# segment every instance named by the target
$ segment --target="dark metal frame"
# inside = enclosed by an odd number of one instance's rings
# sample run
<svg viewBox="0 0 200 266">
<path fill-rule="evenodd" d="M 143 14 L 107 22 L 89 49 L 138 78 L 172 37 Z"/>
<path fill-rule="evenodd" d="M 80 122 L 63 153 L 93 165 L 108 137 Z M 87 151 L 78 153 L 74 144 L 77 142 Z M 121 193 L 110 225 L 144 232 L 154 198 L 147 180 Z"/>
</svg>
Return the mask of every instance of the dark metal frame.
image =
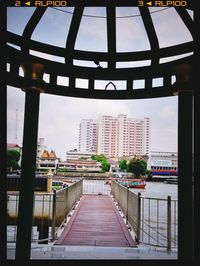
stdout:
<svg viewBox="0 0 200 266">
<path fill-rule="evenodd" d="M 49 74 L 50 80 L 49 84 L 43 81 L 39 84 L 45 91 L 45 93 L 66 96 L 101 99 L 136 99 L 169 96 L 173 96 L 173 88 L 171 80 L 172 76 L 176 75 L 174 66 L 185 63 L 190 63 L 193 59 L 193 55 L 177 60 L 166 63 L 159 64 L 160 59 L 173 56 L 180 55 L 194 51 L 194 41 L 165 48 L 159 48 L 158 40 L 148 7 L 140 7 L 140 11 L 149 40 L 151 48 L 151 50 L 138 52 L 116 52 L 116 23 L 115 6 L 106 5 L 107 17 L 107 28 L 108 52 L 91 52 L 76 50 L 75 43 L 84 8 L 83 6 L 76 6 L 73 15 L 65 48 L 61 48 L 31 40 L 31 37 L 37 25 L 44 14 L 47 8 L 37 8 L 30 19 L 25 28 L 22 36 L 7 32 L 7 42 L 8 56 L 7 61 L 10 65 L 10 71 L 8 74 L 8 84 L 12 86 L 25 87 L 28 85 L 36 85 L 37 81 L 24 78 L 19 76 L 19 66 L 25 62 L 35 62 L 43 64 L 45 73 Z M 126 90 L 117 89 L 113 91 L 95 89 L 95 80 L 105 80 L 108 82 L 116 80 L 121 80 L 126 82 Z M 186 10 L 182 8 L 177 10 L 178 14 L 180 15 L 192 36 L 194 36 L 194 31 L 193 22 L 190 16 Z M 135 62 L 141 60 L 150 60 L 152 64 L 148 66 L 125 68 L 116 68 L 117 62 Z M 93 62 L 107 62 L 107 68 L 97 67 L 85 67 L 74 65 L 72 60 L 82 60 Z M 47 55 L 55 55 L 64 59 L 65 63 L 54 62 L 49 60 L 30 55 L 30 50 L 44 53 Z M 88 80 L 88 88 L 76 88 L 76 78 Z M 133 80 L 144 80 L 145 84 L 144 88 L 138 89 L 134 89 Z M 152 80 L 155 78 L 163 78 L 163 86 L 157 87 L 152 87 Z M 59 76 L 66 77 L 70 80 L 68 85 L 58 85 L 57 80 Z M 19 50 L 8 45 L 18 45 Z"/>
<path fill-rule="evenodd" d="M 198 178 L 199 172 L 199 131 L 197 126 L 199 122 L 197 114 L 199 107 L 199 93 L 194 83 L 194 75 L 184 70 L 178 70 L 178 66 L 188 66 L 194 69 L 194 55 L 188 56 L 184 58 L 161 64 L 159 59 L 195 51 L 194 43 L 196 36 L 194 29 L 194 22 L 184 8 L 176 8 L 177 12 L 193 37 L 193 41 L 186 43 L 164 48 L 159 48 L 159 43 L 148 7 L 140 7 L 140 11 L 149 40 L 151 49 L 147 51 L 122 53 L 116 51 L 116 25 L 115 6 L 137 6 L 137 1 L 124 0 L 120 1 L 104 0 L 92 1 L 69 1 L 68 5 L 72 3 L 75 7 L 65 48 L 61 48 L 31 40 L 35 28 L 47 9 L 43 7 L 37 8 L 27 24 L 21 37 L 8 31 L 6 36 L 7 46 L 6 61 L 10 66 L 10 70 L 7 74 L 7 85 L 23 88 L 26 94 L 22 163 L 22 183 L 20 194 L 16 255 L 16 259 L 22 259 L 26 260 L 30 258 L 32 211 L 34 191 L 35 166 L 39 108 L 39 94 L 43 91 L 48 94 L 99 99 L 136 99 L 172 96 L 176 92 L 179 99 L 178 122 L 178 151 L 179 157 L 178 161 L 179 183 L 178 193 L 179 209 L 179 227 L 178 256 L 180 260 L 186 259 L 191 260 L 199 258 L 199 238 L 194 236 L 193 226 L 199 226 L 200 218 L 195 208 L 198 207 L 199 193 L 199 182 Z M 84 6 L 105 6 L 107 13 L 107 30 L 108 52 L 93 52 L 81 51 L 74 48 Z M 116 62 L 128 62 L 142 60 L 151 60 L 151 65 L 133 68 L 116 68 Z M 62 57 L 65 63 L 60 63 L 30 55 L 30 50 L 41 52 Z M 78 66 L 73 64 L 73 60 L 83 60 L 92 62 L 99 66 L 95 68 Z M 88 79 L 88 89 L 76 87 L 76 78 Z M 104 90 L 96 90 L 95 85 L 95 80 L 104 80 L 109 81 Z M 145 80 L 144 88 L 134 90 L 133 80 Z M 157 87 L 152 87 L 152 78 L 163 78 L 163 86 Z M 113 83 L 118 80 L 126 81 L 126 90 L 120 90 Z M 57 80 L 58 76 L 68 77 L 69 85 L 58 85 Z M 42 77 L 44 72 L 50 75 L 50 83 L 45 83 Z M 19 69 L 23 65 L 25 77 L 19 76 Z M 115 90 L 107 90 L 109 82 L 114 85 Z M 175 84 L 171 83 L 171 78 L 174 74 L 177 78 Z M 107 62 L 107 68 L 99 67 L 101 62 Z M 185 229 L 191 232 L 186 234 Z M 188 4 L 188 8 L 192 8 L 192 6 Z M 13 48 L 18 45 L 19 49 Z M 191 162 L 194 157 L 194 163 Z"/>
</svg>

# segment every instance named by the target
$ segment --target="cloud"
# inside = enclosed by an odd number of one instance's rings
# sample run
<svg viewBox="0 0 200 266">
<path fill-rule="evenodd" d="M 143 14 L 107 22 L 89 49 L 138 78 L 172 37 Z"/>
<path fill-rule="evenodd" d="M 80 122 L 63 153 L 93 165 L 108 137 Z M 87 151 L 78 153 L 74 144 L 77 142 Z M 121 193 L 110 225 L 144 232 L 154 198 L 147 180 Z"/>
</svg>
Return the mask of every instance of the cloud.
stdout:
<svg viewBox="0 0 200 266">
<path fill-rule="evenodd" d="M 149 42 L 147 36 L 141 17 L 133 17 L 135 18 L 123 19 L 118 19 L 116 24 L 117 26 L 117 33 L 116 31 L 117 37 L 117 51 L 123 52 L 124 51 L 134 51 L 149 50 L 150 48 Z"/>
<path fill-rule="evenodd" d="M 187 42 L 192 40 L 192 39 L 191 35 L 186 27 L 178 14 L 174 8 L 170 8 L 168 9 L 161 11 L 163 12 L 154 13 L 151 15 L 158 38 L 160 47 L 165 47 L 175 45 L 181 43 Z"/>
<path fill-rule="evenodd" d="M 173 116 L 177 116 L 177 110 L 175 110 L 175 107 L 171 105 L 167 105 L 163 107 L 159 113 L 159 115 L 162 119 L 166 119 L 170 118 L 168 119 L 175 117 Z"/>
<path fill-rule="evenodd" d="M 152 146 L 151 151 L 155 151 L 176 152 L 177 150 L 177 132 L 176 127 L 169 128 L 163 127 L 153 127 L 152 130 L 151 135 L 152 137 L 151 148 Z"/>
</svg>

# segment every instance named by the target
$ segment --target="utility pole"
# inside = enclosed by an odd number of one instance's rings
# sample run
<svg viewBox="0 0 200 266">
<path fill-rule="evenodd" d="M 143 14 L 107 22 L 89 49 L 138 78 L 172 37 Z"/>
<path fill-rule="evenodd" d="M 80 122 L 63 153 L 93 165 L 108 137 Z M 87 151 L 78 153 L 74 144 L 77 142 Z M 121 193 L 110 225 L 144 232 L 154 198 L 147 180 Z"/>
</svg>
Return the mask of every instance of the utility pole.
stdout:
<svg viewBox="0 0 200 266">
<path fill-rule="evenodd" d="M 15 135 L 15 141 L 17 145 L 18 137 L 18 131 L 17 133 L 18 129 L 18 107 L 17 105 L 16 112 L 16 118 L 15 116 L 16 120 L 15 123 L 16 121 L 16 129 L 15 132 L 16 130 Z"/>
</svg>

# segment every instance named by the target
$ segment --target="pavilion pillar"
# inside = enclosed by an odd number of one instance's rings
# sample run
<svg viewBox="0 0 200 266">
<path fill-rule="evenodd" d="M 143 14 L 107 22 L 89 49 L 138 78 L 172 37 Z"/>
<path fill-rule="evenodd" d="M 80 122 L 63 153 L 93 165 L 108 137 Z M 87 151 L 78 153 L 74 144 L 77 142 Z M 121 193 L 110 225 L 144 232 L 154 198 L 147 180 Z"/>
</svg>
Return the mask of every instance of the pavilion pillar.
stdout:
<svg viewBox="0 0 200 266">
<path fill-rule="evenodd" d="M 184 64 L 176 67 L 176 76 L 177 80 L 175 84 L 175 91 L 178 96 L 178 260 L 187 260 L 192 261 L 194 254 L 194 198 L 193 200 L 194 195 L 193 158 L 194 129 L 194 122 L 193 118 L 194 114 L 194 100 L 193 91 L 191 87 L 190 77 L 191 69 L 189 64 Z"/>
<path fill-rule="evenodd" d="M 195 261 L 200 261 L 200 209 L 200 88 L 196 87 L 194 98 L 194 124 L 195 122 L 194 133 L 195 138 L 194 141 L 194 226 L 195 230 L 194 241 L 194 257 Z M 196 82 L 195 86 L 198 86 L 198 83 Z"/>
<path fill-rule="evenodd" d="M 35 175 L 36 167 L 37 142 L 38 136 L 38 128 L 39 108 L 40 92 L 42 92 L 42 89 L 34 86 L 27 86 L 27 88 L 22 88 L 25 92 L 25 108 L 24 119 L 23 142 L 22 152 L 21 171 L 18 214 L 17 225 L 16 254 L 15 258 L 18 260 L 29 260 L 31 253 L 31 240 L 32 230 L 33 214 L 34 192 Z M 22 65 L 24 72 L 25 78 L 36 80 L 42 80 L 44 66 L 40 64 L 34 63 L 28 63 Z"/>
</svg>

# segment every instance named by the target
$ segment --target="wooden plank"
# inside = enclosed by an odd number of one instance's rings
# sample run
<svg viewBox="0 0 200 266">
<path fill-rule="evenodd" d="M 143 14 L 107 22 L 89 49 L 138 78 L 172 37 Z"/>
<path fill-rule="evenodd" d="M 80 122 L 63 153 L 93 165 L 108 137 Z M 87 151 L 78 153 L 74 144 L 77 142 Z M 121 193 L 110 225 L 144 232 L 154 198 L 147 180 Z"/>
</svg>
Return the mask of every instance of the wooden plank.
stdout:
<svg viewBox="0 0 200 266">
<path fill-rule="evenodd" d="M 137 247 L 135 242 L 132 238 L 122 218 L 113 201 L 109 195 L 84 195 L 69 221 L 59 239 L 55 243 L 55 245 L 79 245 L 102 246 L 125 247 Z"/>
</svg>

